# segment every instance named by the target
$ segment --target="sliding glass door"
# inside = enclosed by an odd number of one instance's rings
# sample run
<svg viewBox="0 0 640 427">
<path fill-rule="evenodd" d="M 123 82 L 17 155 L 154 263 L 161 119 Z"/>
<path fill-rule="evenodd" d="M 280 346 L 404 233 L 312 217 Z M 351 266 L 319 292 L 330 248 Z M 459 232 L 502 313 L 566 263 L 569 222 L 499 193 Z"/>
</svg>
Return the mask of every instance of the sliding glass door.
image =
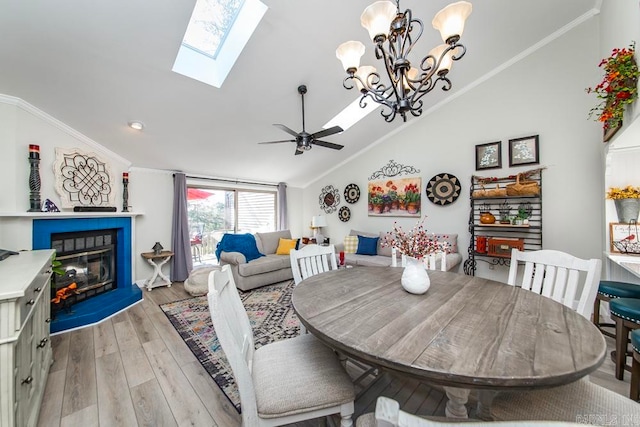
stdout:
<svg viewBox="0 0 640 427">
<path fill-rule="evenodd" d="M 187 202 L 193 260 L 195 265 L 202 263 L 215 263 L 215 247 L 225 233 L 251 233 L 276 230 L 276 191 L 264 191 L 240 189 L 230 189 L 198 186 L 200 187 L 188 187 Z"/>
</svg>

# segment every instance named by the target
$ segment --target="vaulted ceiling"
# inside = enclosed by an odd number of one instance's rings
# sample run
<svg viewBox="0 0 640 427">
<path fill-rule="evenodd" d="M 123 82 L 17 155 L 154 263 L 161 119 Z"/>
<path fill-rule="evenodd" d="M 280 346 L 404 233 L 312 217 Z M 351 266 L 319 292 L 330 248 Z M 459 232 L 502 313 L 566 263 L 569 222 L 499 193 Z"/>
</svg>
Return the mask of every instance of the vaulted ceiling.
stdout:
<svg viewBox="0 0 640 427">
<path fill-rule="evenodd" d="M 184 171 L 192 174 L 304 185 L 337 164 L 354 155 L 404 124 L 399 118 L 387 124 L 377 110 L 345 132 L 324 139 L 346 146 L 341 152 L 319 147 L 295 157 L 295 144 L 257 145 L 261 141 L 288 139 L 288 135 L 271 124 L 281 123 L 296 131 L 301 131 L 300 98 L 296 88 L 301 84 L 309 86 L 305 101 L 307 131 L 316 131 L 358 96 L 355 90 L 347 91 L 341 86 L 345 75 L 334 49 L 345 40 L 360 40 L 368 47 L 361 63 L 377 65 L 365 28 L 360 27 L 360 13 L 373 0 L 262 0 L 269 8 L 220 90 L 171 71 L 196 0 L 120 0 L 98 1 L 76 0 L 1 0 L 0 5 L 0 59 L 0 93 L 21 98 L 140 167 Z M 450 76 L 454 87 L 449 93 L 435 91 L 425 96 L 425 110 L 469 85 L 571 23 L 588 15 L 598 2 L 594 0 L 472 0 L 474 10 L 468 20 L 462 40 L 467 48 L 466 56 L 455 64 Z M 440 42 L 439 33 L 430 26 L 433 15 L 453 0 L 402 0 L 401 9 L 408 8 L 425 23 L 425 32 L 416 49 L 422 56 Z M 126 125 L 131 120 L 141 120 L 146 126 L 143 132 L 134 131 Z"/>
</svg>

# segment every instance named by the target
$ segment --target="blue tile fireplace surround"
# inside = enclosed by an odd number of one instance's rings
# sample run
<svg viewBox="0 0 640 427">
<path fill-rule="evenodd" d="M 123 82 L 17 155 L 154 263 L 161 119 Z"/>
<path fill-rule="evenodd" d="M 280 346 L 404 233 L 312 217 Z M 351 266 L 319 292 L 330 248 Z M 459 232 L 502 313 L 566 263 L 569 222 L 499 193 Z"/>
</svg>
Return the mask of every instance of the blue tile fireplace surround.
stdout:
<svg viewBox="0 0 640 427">
<path fill-rule="evenodd" d="M 58 233 L 66 233 L 103 230 L 115 230 L 116 234 L 115 251 L 116 287 L 103 293 L 73 304 L 69 313 L 64 310 L 59 311 L 51 323 L 51 333 L 60 332 L 97 323 L 126 308 L 142 300 L 142 290 L 132 280 L 132 251 L 131 238 L 132 226 L 130 217 L 97 217 L 90 218 L 33 219 L 32 244 L 33 249 L 48 249 L 52 247 L 52 235 Z"/>
</svg>

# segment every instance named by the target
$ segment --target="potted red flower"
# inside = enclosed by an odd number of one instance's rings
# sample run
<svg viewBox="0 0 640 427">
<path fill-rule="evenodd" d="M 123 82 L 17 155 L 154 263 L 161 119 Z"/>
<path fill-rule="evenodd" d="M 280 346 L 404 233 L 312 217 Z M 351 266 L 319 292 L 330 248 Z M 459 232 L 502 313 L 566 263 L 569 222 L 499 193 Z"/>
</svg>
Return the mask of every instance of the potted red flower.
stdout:
<svg viewBox="0 0 640 427">
<path fill-rule="evenodd" d="M 608 141 L 622 125 L 625 106 L 634 103 L 638 96 L 637 84 L 640 73 L 634 56 L 635 52 L 635 41 L 628 48 L 618 49 L 613 49 L 611 55 L 600 62 L 599 67 L 604 69 L 605 74 L 601 82 L 595 87 L 586 89 L 587 93 L 594 93 L 601 102 L 590 110 L 589 116 L 602 123 L 604 132 L 604 142 Z"/>
</svg>

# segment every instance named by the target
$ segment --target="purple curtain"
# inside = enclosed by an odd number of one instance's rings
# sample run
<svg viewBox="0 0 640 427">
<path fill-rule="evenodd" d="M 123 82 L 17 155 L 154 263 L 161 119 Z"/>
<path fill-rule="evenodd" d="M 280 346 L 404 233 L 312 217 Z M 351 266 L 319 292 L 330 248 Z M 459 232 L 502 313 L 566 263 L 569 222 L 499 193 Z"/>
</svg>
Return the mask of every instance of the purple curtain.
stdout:
<svg viewBox="0 0 640 427">
<path fill-rule="evenodd" d="M 177 172 L 174 176 L 174 196 L 171 245 L 174 255 L 171 261 L 170 281 L 182 281 L 186 280 L 193 268 L 191 253 L 190 236 L 187 209 L 187 187 L 185 174 Z"/>
<path fill-rule="evenodd" d="M 287 201 L 286 194 L 286 184 L 283 182 L 279 182 L 277 188 L 278 210 L 278 230 L 284 230 L 288 229 Z"/>
</svg>

